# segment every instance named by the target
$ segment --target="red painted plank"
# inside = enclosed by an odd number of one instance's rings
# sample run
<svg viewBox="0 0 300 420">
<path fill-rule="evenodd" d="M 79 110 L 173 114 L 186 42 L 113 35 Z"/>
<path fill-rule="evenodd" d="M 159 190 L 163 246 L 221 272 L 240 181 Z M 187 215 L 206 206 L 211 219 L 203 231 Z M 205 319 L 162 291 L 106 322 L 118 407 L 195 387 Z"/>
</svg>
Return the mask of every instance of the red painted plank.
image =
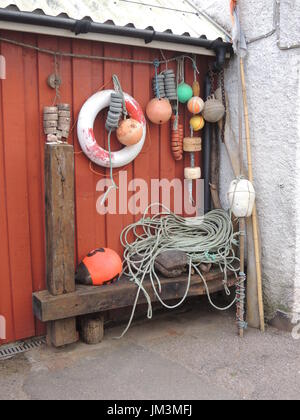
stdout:
<svg viewBox="0 0 300 420">
<path fill-rule="evenodd" d="M 23 50 L 24 68 L 24 73 L 25 117 L 25 127 L 27 151 L 26 160 L 27 158 L 27 169 L 29 203 L 30 247 L 33 290 L 37 291 L 45 288 L 45 251 L 44 242 L 45 238 L 44 229 L 44 204 L 43 183 L 41 182 L 43 170 L 43 163 L 41 159 L 41 149 L 44 139 L 40 132 L 40 118 L 38 72 L 37 63 L 37 55 L 36 51 L 30 50 Z M 28 34 L 24 36 L 24 42 L 31 44 L 36 45 L 36 36 Z M 41 335 L 46 331 L 37 319 L 36 324 L 36 334 Z"/>
<path fill-rule="evenodd" d="M 160 158 L 160 179 L 165 179 L 172 183 L 176 178 L 176 167 L 177 163 L 174 159 L 172 153 L 170 143 L 171 145 L 171 121 L 161 126 Z M 170 194 L 168 193 L 170 197 L 169 204 L 167 201 L 165 204 L 171 211 L 175 211 L 174 204 L 175 195 L 174 190 L 174 186 L 170 190 Z M 163 64 L 160 69 L 161 72 L 170 68 L 175 69 L 174 64 L 167 66 Z M 167 51 L 164 54 L 165 57 L 169 58 Z M 182 180 L 181 176 L 179 180 Z M 180 209 L 176 209 L 177 211 Z"/>
<path fill-rule="evenodd" d="M 78 260 L 81 260 L 89 252 L 97 247 L 96 232 L 96 204 L 94 199 L 95 195 L 95 187 L 94 176 L 89 169 L 89 160 L 82 154 L 77 154 L 75 162 L 76 217 L 77 235 L 77 252 Z M 73 107 L 74 114 L 77 118 L 80 110 L 85 101 L 93 94 L 93 90 L 91 81 L 92 71 L 92 65 L 90 60 L 73 58 Z M 80 54 L 91 54 L 92 52 L 90 41 L 73 41 L 73 52 Z M 75 144 L 75 152 L 81 151 L 77 138 Z"/>
<path fill-rule="evenodd" d="M 150 152 L 151 156 L 151 160 L 150 175 L 151 179 L 158 180 L 160 179 L 160 130 L 159 126 L 152 123 L 148 120 L 149 129 L 151 140 L 151 150 Z M 150 68 L 150 80 L 146 80 L 146 84 L 148 84 L 150 89 L 149 92 L 149 100 L 153 98 L 154 94 L 152 88 L 152 81 L 155 74 L 155 69 L 153 64 Z M 150 60 L 154 62 L 154 60 L 160 57 L 160 52 L 156 50 L 150 50 Z M 154 202 L 157 201 L 156 197 L 151 195 L 150 202 Z M 156 212 L 160 210 L 153 206 L 152 211 Z"/>
<path fill-rule="evenodd" d="M 43 129 L 43 107 L 53 105 L 55 100 L 56 92 L 47 85 L 47 77 L 55 71 L 54 61 L 54 57 L 50 55 L 42 53 L 37 53 L 37 63 L 38 103 L 38 114 L 39 120 L 38 124 L 39 130 L 39 143 L 40 165 L 40 183 L 41 203 L 40 216 L 42 221 L 43 243 L 41 246 L 41 252 L 45 253 L 45 217 L 44 198 L 45 194 L 44 189 L 44 144 L 46 140 L 46 136 Z M 41 35 L 37 37 L 37 45 L 41 48 L 45 48 L 54 51 L 58 51 L 58 38 L 54 38 Z M 41 283 L 45 288 L 45 275 L 46 271 L 45 264 L 45 256 L 39 266 L 34 268 L 35 271 L 39 270 L 42 276 L 40 280 L 37 279 L 37 284 L 34 276 L 34 288 L 39 288 Z M 37 335 L 45 333 L 45 326 L 41 325 L 37 320 L 36 331 Z M 38 261 L 35 259 L 33 263 L 35 265 Z M 34 73 L 33 62 L 31 69 Z M 29 97 L 27 101 L 31 101 Z M 31 71 L 29 67 L 28 72 Z"/>
<path fill-rule="evenodd" d="M 6 187 L 5 158 L 4 142 L 3 123 L 3 101 L 2 88 L 5 81 L 0 80 L 0 85 L 0 163 L 0 235 L 1 239 L 0 246 L 1 273 L 0 280 L 0 315 L 5 317 L 6 323 L 6 340 L 0 340 L 0 345 L 1 345 L 8 341 L 9 342 L 15 340 L 14 323 L 12 301 L 12 285 L 10 267 L 9 240 L 8 235 L 8 227 L 6 197 L 7 192 Z M 0 51 L 2 55 L 2 45 Z"/>
<path fill-rule="evenodd" d="M 153 163 L 153 145 L 149 120 L 147 120 L 147 135 L 145 144 L 143 150 L 134 162 L 134 178 L 144 180 L 148 186 L 148 195 L 145 199 L 145 203 L 147 200 L 147 206 L 150 202 L 151 198 L 151 193 L 150 189 L 151 183 L 151 179 L 154 175 L 153 170 L 154 161 Z M 133 67 L 133 95 L 145 112 L 146 107 L 152 95 L 151 82 L 152 74 L 152 70 L 148 64 L 140 64 Z M 133 52 L 133 58 L 137 60 L 147 60 L 152 59 L 150 51 L 139 48 L 135 48 Z M 140 219 L 140 215 L 135 218 Z"/>
<path fill-rule="evenodd" d="M 32 310 L 32 276 L 30 246 L 29 213 L 28 205 L 29 203 L 26 158 L 27 154 L 25 124 L 25 105 L 24 90 L 25 82 L 23 72 L 24 68 L 22 48 L 3 44 L 2 52 L 6 59 L 7 71 L 7 77 L 2 89 L 4 107 L 3 108 L 3 128 L 5 148 L 5 169 L 6 177 L 8 226 L 11 269 L 11 277 L 13 296 L 13 309 L 15 324 L 15 338 L 20 339 L 35 334 L 34 320 Z M 20 34 L 10 34 L 10 38 L 22 41 Z"/>
<path fill-rule="evenodd" d="M 129 94 L 134 97 L 134 92 L 133 88 L 135 81 L 133 74 L 133 65 L 129 63 L 122 64 L 121 63 L 122 69 L 120 73 L 120 78 L 121 84 L 125 92 Z M 128 185 L 133 185 L 134 173 L 134 161 L 125 168 L 120 168 L 122 172 L 126 172 Z M 134 222 L 135 218 L 133 214 L 129 210 L 125 214 L 121 215 L 122 219 L 122 228 L 123 228 Z M 122 57 L 131 59 L 134 49 L 131 47 L 122 47 Z M 123 251 L 120 242 L 120 236 L 121 230 L 118 235 L 119 245 L 119 251 L 121 255 Z M 118 144 L 119 149 L 123 147 L 122 145 Z M 130 197 L 130 191 L 127 196 Z M 124 194 L 124 192 L 120 191 L 121 194 Z M 119 201 L 119 207 L 120 205 L 120 199 Z"/>
<path fill-rule="evenodd" d="M 76 140 L 76 121 L 77 115 L 74 114 L 73 99 L 73 90 L 72 59 L 65 56 L 58 60 L 58 71 L 61 78 L 62 82 L 60 89 L 60 97 L 59 102 L 66 103 L 71 105 L 71 128 L 68 140 L 68 143 L 73 145 Z M 72 52 L 72 40 L 65 38 L 58 38 L 58 50 L 63 52 L 70 53 Z M 77 263 L 77 250 L 76 244 L 75 249 L 74 261 L 75 267 Z M 77 243 L 77 233 L 75 228 L 75 243 Z M 77 156 L 75 153 L 74 158 L 76 161 Z"/>
<path fill-rule="evenodd" d="M 92 87 L 93 94 L 98 91 L 104 86 L 104 65 L 103 61 L 92 61 L 92 73 L 91 77 Z M 96 247 L 103 247 L 107 246 L 106 229 L 106 215 L 102 215 L 96 212 L 95 221 Z M 99 115 L 96 119 L 94 127 L 95 136 L 104 145 L 105 129 L 105 119 L 102 112 L 102 115 Z M 103 175 L 106 171 L 102 168 L 98 168 L 97 166 L 94 166 L 95 172 L 100 175 L 92 174 L 93 180 L 94 189 L 93 204 L 96 209 L 97 198 L 99 193 L 96 190 L 97 185 L 100 180 L 103 179 Z M 103 44 L 99 43 L 92 43 L 92 55 L 103 56 L 103 52 L 104 48 Z M 111 89 L 111 86 L 106 87 Z"/>
<path fill-rule="evenodd" d="M 107 246 L 113 249 L 121 255 L 122 253 L 122 247 L 120 241 L 120 233 L 125 226 L 123 215 L 107 214 L 106 220 L 106 224 Z M 126 63 L 111 62 L 105 61 L 104 66 L 104 80 L 107 84 L 114 74 L 116 74 L 121 82 L 121 85 L 124 80 L 124 91 L 125 91 L 132 86 L 128 86 L 128 80 L 126 75 L 129 71 L 129 77 L 131 77 L 131 69 L 130 64 Z M 124 46 L 104 44 L 104 55 L 123 58 L 128 57 L 128 49 Z M 121 146 L 114 133 L 111 137 L 111 146 L 112 150 L 120 150 Z M 117 210 L 119 206 L 119 191 L 117 191 Z M 107 140 L 105 143 L 107 149 Z M 118 172 L 117 168 L 114 173 Z M 110 172 L 107 169 L 107 174 Z M 115 178 L 118 182 L 118 177 Z M 129 171 L 129 177 L 130 175 L 130 169 Z M 128 171 L 129 166 L 126 170 Z"/>
</svg>

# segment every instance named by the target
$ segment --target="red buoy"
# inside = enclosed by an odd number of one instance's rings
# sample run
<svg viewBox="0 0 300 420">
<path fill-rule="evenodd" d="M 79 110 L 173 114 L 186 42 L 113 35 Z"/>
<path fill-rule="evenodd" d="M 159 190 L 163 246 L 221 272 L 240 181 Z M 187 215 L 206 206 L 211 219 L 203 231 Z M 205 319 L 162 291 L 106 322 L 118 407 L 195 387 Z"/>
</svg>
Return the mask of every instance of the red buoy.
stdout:
<svg viewBox="0 0 300 420">
<path fill-rule="evenodd" d="M 79 265 L 77 269 L 75 278 L 77 283 L 86 285 L 90 285 L 99 286 L 112 283 L 118 280 L 121 274 L 122 270 L 122 261 L 120 257 L 114 250 L 107 248 L 100 248 L 93 251 L 86 256 Z"/>
</svg>

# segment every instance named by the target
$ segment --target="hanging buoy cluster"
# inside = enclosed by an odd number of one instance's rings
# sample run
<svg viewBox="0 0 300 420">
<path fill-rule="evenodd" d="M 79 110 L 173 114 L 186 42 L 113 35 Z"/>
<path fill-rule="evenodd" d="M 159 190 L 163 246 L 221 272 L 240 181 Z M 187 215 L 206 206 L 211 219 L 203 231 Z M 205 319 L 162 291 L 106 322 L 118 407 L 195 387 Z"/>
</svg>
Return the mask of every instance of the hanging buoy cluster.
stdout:
<svg viewBox="0 0 300 420">
<path fill-rule="evenodd" d="M 80 114 L 78 124 L 78 137 L 84 152 L 95 163 L 108 168 L 116 168 L 127 164 L 133 160 L 140 152 L 145 141 L 146 129 L 144 117 L 138 104 L 128 95 L 124 95 L 120 84 L 116 76 L 113 76 L 114 86 L 114 91 L 104 91 L 96 94 L 86 102 Z M 146 108 L 146 113 L 149 119 L 153 124 L 162 125 L 172 119 L 171 132 L 171 152 L 176 161 L 182 160 L 184 152 L 189 153 L 191 160 L 191 168 L 195 169 L 195 153 L 201 152 L 201 138 L 194 135 L 203 129 L 205 125 L 205 120 L 212 122 L 219 121 L 223 116 L 225 111 L 221 100 L 211 96 L 205 103 L 200 96 L 201 91 L 197 76 L 198 72 L 196 58 L 187 57 L 192 60 L 194 72 L 194 80 L 192 84 L 188 84 L 185 80 L 185 57 L 180 57 L 177 61 L 177 73 L 167 67 L 159 73 L 159 68 L 161 64 L 158 60 L 154 61 L 155 74 L 153 85 L 154 98 L 149 101 Z M 57 107 L 45 108 L 44 128 L 49 140 L 58 140 L 67 136 L 70 128 L 70 107 L 63 105 L 63 108 Z M 118 141 L 128 149 L 117 152 L 106 151 L 97 144 L 93 130 L 93 125 L 98 112 L 108 106 L 109 108 L 105 126 L 109 134 L 109 141 L 111 133 L 115 131 Z M 180 103 L 186 105 L 188 111 L 192 114 L 190 121 L 191 136 L 184 139 L 184 127 L 180 120 Z M 195 171 L 186 171 L 186 176 L 193 179 L 200 174 L 197 166 Z"/>
<path fill-rule="evenodd" d="M 150 121 L 155 124 L 161 125 L 169 121 L 172 115 L 173 110 L 169 99 L 167 95 L 172 94 L 171 78 L 173 80 L 171 73 L 167 73 L 167 79 L 165 74 L 158 74 L 159 63 L 157 59 L 154 62 L 155 72 L 155 76 L 153 80 L 153 86 L 154 94 L 156 97 L 149 102 L 146 108 L 146 113 Z M 164 84 L 168 81 L 168 86 Z"/>
<path fill-rule="evenodd" d="M 79 142 L 83 151 L 92 162 L 106 168 L 110 168 L 110 175 L 113 187 L 116 187 L 113 179 L 112 170 L 129 164 L 139 155 L 144 145 L 146 137 L 146 121 L 142 109 L 135 99 L 123 91 L 120 83 L 116 75 L 113 74 L 114 90 L 104 90 L 96 93 L 86 101 L 81 110 L 78 119 L 77 133 Z M 108 140 L 109 150 L 106 150 L 99 145 L 96 140 L 93 127 L 96 117 L 101 111 L 107 107 L 109 108 L 105 126 L 108 133 Z M 120 150 L 112 153 L 110 145 L 111 135 L 115 130 L 118 141 L 125 147 Z"/>
</svg>

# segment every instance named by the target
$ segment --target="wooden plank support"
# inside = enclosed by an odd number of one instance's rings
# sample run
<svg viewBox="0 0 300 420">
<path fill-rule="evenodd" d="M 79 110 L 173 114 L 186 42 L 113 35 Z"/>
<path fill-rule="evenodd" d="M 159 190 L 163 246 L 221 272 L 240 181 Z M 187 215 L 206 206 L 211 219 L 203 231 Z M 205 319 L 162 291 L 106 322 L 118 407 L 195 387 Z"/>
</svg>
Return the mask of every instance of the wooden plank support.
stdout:
<svg viewBox="0 0 300 420">
<path fill-rule="evenodd" d="M 76 317 L 50 322 L 47 323 L 47 341 L 48 345 L 52 345 L 55 347 L 60 347 L 68 345 L 74 343 L 78 341 L 78 333 L 76 329 Z"/>
<path fill-rule="evenodd" d="M 61 296 L 75 291 L 75 278 L 74 257 L 75 253 L 74 198 L 74 151 L 72 145 L 64 144 L 45 144 L 45 187 L 46 215 L 45 219 L 46 225 L 46 264 L 47 274 L 46 276 L 48 293 L 53 296 Z M 76 321 L 75 317 L 64 317 L 69 319 L 64 319 L 52 322 L 48 327 L 48 342 L 58 347 L 76 342 L 79 338 L 76 329 Z"/>
<path fill-rule="evenodd" d="M 34 293 L 33 298 L 33 302 L 34 312 L 37 318 L 44 322 L 46 322 L 89 314 L 102 312 L 113 309 L 129 307 L 133 304 L 137 291 L 137 286 L 126 279 L 122 279 L 114 284 L 100 287 L 82 286 L 78 286 L 75 292 L 58 296 L 52 296 L 49 292 L 45 291 Z M 187 285 L 187 275 L 181 277 L 173 279 L 161 279 L 162 289 L 161 298 L 165 300 L 181 299 L 185 293 Z M 222 281 L 223 277 L 220 272 L 212 271 L 205 276 L 211 294 L 212 293 L 222 290 L 223 286 Z M 206 290 L 199 276 L 193 276 L 189 293 L 189 296 L 206 295 Z M 152 301 L 156 303 L 157 299 L 152 288 L 150 281 L 146 279 L 144 286 L 150 296 Z M 229 275 L 228 286 L 233 286 L 236 282 L 234 275 Z M 138 302 L 139 304 L 147 302 L 142 292 Z"/>
</svg>

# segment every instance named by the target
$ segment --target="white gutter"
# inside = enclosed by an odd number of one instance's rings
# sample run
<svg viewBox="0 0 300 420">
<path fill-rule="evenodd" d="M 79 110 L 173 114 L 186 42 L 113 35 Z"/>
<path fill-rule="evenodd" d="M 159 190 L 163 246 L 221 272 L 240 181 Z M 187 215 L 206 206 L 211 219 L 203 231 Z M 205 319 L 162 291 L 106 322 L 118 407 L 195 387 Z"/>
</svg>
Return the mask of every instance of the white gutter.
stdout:
<svg viewBox="0 0 300 420">
<path fill-rule="evenodd" d="M 175 44 L 167 42 L 155 41 L 155 40 L 150 43 L 146 44 L 143 39 L 103 34 L 91 33 L 75 35 L 74 33 L 68 30 L 43 26 L 34 25 L 19 23 L 0 21 L 0 29 L 6 30 L 45 35 L 64 37 L 68 38 L 102 42 L 117 44 L 140 47 L 143 48 L 159 49 L 171 51 L 215 57 L 216 55 L 214 51 L 202 47 L 180 44 Z"/>
</svg>

